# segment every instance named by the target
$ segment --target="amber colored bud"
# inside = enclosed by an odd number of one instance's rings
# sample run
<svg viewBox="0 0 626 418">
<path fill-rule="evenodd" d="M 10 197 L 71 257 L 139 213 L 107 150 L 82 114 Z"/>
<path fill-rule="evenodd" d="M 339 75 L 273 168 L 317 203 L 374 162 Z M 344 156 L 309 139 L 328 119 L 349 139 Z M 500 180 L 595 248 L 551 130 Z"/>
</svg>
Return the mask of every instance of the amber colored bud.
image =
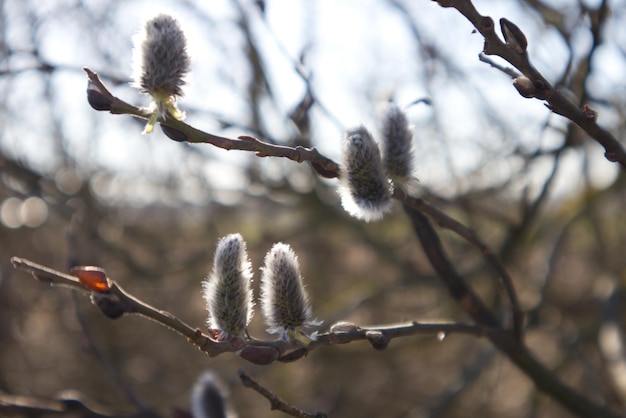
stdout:
<svg viewBox="0 0 626 418">
<path fill-rule="evenodd" d="M 96 292 L 108 292 L 110 285 L 107 279 L 106 272 L 102 268 L 94 266 L 77 266 L 70 269 L 70 273 L 74 276 L 78 278 L 81 283 L 90 289 Z"/>
</svg>

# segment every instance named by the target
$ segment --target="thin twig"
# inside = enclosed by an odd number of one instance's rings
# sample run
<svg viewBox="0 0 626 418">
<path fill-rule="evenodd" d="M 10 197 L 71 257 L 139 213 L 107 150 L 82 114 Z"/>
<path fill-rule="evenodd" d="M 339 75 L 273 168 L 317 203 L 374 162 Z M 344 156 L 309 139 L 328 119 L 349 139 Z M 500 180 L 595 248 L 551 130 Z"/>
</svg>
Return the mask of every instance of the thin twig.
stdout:
<svg viewBox="0 0 626 418">
<path fill-rule="evenodd" d="M 531 64 L 526 48 L 524 34 L 516 27 L 506 20 L 501 20 L 501 24 L 509 28 L 513 27 L 518 31 L 507 42 L 503 42 L 496 33 L 494 21 L 491 17 L 481 15 L 470 0 L 433 0 L 443 7 L 452 7 L 459 11 L 466 19 L 470 21 L 485 40 L 483 51 L 485 55 L 497 55 L 512 65 L 531 81 L 535 89 L 533 97 L 547 102 L 546 106 L 553 112 L 565 117 L 580 127 L 592 138 L 604 147 L 606 160 L 619 163 L 623 169 L 626 169 L 626 151 L 617 139 L 609 132 L 597 124 L 597 113 L 586 104 L 581 108 L 571 102 L 558 90 L 548 82 L 542 74 Z M 515 41 L 524 39 L 521 45 Z"/>
<path fill-rule="evenodd" d="M 285 157 L 298 162 L 310 161 L 314 169 L 322 176 L 329 178 L 339 177 L 339 165 L 321 154 L 314 148 L 280 146 L 267 143 L 253 137 L 242 136 L 237 139 L 231 139 L 213 135 L 196 129 L 180 121 L 170 118 L 161 122 L 181 132 L 180 140 L 195 143 L 207 143 L 227 150 L 234 149 L 252 151 L 261 156 Z M 475 232 L 438 210 L 421 199 L 411 197 L 398 189 L 394 193 L 395 198 L 422 211 L 435 220 L 438 224 L 455 232 L 479 249 L 488 262 L 495 270 L 507 295 L 511 305 L 513 322 L 513 328 L 516 334 L 521 337 L 523 325 L 523 318 L 510 276 L 494 252 L 478 238 Z M 96 74 L 87 68 L 83 68 L 89 79 L 103 96 L 110 105 L 110 112 L 114 114 L 128 114 L 147 119 L 150 115 L 147 111 L 129 104 L 112 95 Z"/>
<path fill-rule="evenodd" d="M 308 160 L 314 169 L 322 176 L 330 178 L 337 177 L 339 173 L 339 167 L 335 162 L 319 153 L 316 148 L 307 148 L 300 146 L 294 147 L 282 146 L 268 143 L 251 136 L 241 136 L 236 139 L 228 138 L 207 133 L 197 129 L 181 121 L 171 118 L 159 118 L 160 125 L 165 126 L 164 131 L 169 137 L 179 141 L 194 143 L 207 143 L 228 150 L 238 150 L 251 151 L 260 157 L 279 157 L 286 158 L 300 163 Z M 149 119 L 151 115 L 147 110 L 132 105 L 114 96 L 101 81 L 96 73 L 87 68 L 83 68 L 95 89 L 103 96 L 99 98 L 106 104 L 106 109 L 113 114 L 129 114 L 144 119 Z"/>
<path fill-rule="evenodd" d="M 433 219 L 439 226 L 451 230 L 479 249 L 483 257 L 493 269 L 499 278 L 501 285 L 505 292 L 509 300 L 511 307 L 514 334 L 519 338 L 522 338 L 523 330 L 524 316 L 519 303 L 512 279 L 502 262 L 495 252 L 490 249 L 480 238 L 475 231 L 467 227 L 461 223 L 420 198 L 408 195 L 398 188 L 394 190 L 394 197 L 407 206 L 417 210 Z M 487 322 L 482 322 L 480 323 L 494 325 Z"/>
<path fill-rule="evenodd" d="M 507 66 L 502 65 L 498 63 L 485 54 L 486 53 L 481 52 L 478 56 L 480 61 L 488 64 L 492 67 L 506 74 L 513 79 L 514 79 L 520 76 L 520 74 L 512 68 Z"/>
<path fill-rule="evenodd" d="M 311 414 L 291 405 L 284 401 L 275 394 L 261 385 L 242 369 L 241 368 L 238 372 L 239 377 L 243 384 L 243 385 L 256 391 L 269 401 L 271 410 L 277 410 L 298 418 L 327 418 L 326 414 L 319 412 Z"/>
<path fill-rule="evenodd" d="M 362 327 L 351 324 L 340 323 L 332 326 L 329 332 L 319 334 L 307 345 L 298 340 L 283 340 L 265 341 L 252 338 L 218 341 L 186 324 L 171 313 L 152 307 L 124 291 L 115 281 L 107 278 L 109 289 L 105 291 L 94 291 L 75 277 L 38 264 L 24 258 L 12 257 L 14 267 L 30 273 L 37 279 L 53 286 L 63 286 L 90 293 L 92 301 L 107 316 L 113 319 L 126 314 L 138 314 L 150 319 L 186 337 L 190 343 L 194 344 L 211 356 L 216 356 L 225 352 L 238 352 L 243 358 L 256 363 L 267 361 L 265 364 L 275 361 L 293 361 L 302 357 L 312 350 L 323 345 L 343 344 L 355 341 L 368 340 L 376 349 L 384 349 L 392 338 L 420 335 L 444 335 L 455 333 L 485 337 L 500 330 L 481 325 L 472 325 L 457 323 L 426 323 L 414 322 L 368 327 Z M 386 345 L 381 346 L 383 338 Z"/>
<path fill-rule="evenodd" d="M 493 344 L 508 356 L 511 361 L 530 377 L 538 388 L 558 401 L 572 412 L 578 415 L 586 417 L 618 417 L 610 409 L 602 405 L 567 386 L 550 370 L 540 363 L 519 338 L 510 333 L 502 332 L 494 332 L 486 335 Z M 497 320 L 468 287 L 464 280 L 458 273 L 443 248 L 436 232 L 424 214 L 405 203 L 404 208 L 423 247 L 426 255 L 433 267 L 447 286 L 452 295 L 457 301 L 478 323 L 489 326 L 497 326 Z"/>
</svg>

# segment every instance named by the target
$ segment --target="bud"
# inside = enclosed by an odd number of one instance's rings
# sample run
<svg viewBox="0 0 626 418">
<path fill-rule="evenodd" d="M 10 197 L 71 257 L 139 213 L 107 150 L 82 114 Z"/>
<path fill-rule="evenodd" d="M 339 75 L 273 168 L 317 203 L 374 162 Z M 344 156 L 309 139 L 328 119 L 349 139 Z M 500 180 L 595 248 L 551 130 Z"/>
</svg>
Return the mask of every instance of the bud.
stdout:
<svg viewBox="0 0 626 418">
<path fill-rule="evenodd" d="M 205 371 L 198 379 L 193 388 L 191 395 L 191 413 L 194 418 L 232 418 L 236 417 L 228 399 L 228 394 L 226 389 L 223 384 L 214 373 L 210 371 Z"/>
<path fill-rule="evenodd" d="M 500 18 L 500 23 L 501 29 L 507 45 L 520 55 L 526 52 L 528 44 L 526 37 L 519 27 L 510 21 L 504 18 Z"/>
<path fill-rule="evenodd" d="M 160 124 L 163 133 L 171 139 L 178 142 L 184 142 L 188 140 L 188 138 L 186 134 L 175 128 L 173 128 L 164 124 Z"/>
<path fill-rule="evenodd" d="M 382 147 L 382 159 L 388 175 L 393 180 L 395 184 L 401 185 L 406 183 L 406 181 L 413 177 L 414 168 L 413 141 L 413 134 L 405 113 L 395 104 L 389 103 L 381 110 L 381 131 L 382 139 L 381 143 Z"/>
<path fill-rule="evenodd" d="M 183 96 L 182 87 L 185 83 L 184 77 L 189 72 L 190 62 L 186 44 L 186 38 L 176 19 L 169 15 L 161 14 L 146 22 L 142 31 L 134 37 L 133 66 L 133 86 L 152 96 L 153 102 L 151 107 L 152 113 L 143 133 L 151 133 L 159 116 L 163 118 L 169 115 L 179 120 L 184 118 L 184 114 L 176 106 L 176 96 Z"/>
<path fill-rule="evenodd" d="M 313 325 L 318 325 L 322 323 L 311 319 L 311 309 L 308 296 L 303 283 L 303 279 L 300 274 L 298 261 L 296 256 L 288 244 L 276 243 L 265 257 L 261 280 L 261 303 L 265 320 L 269 327 L 268 332 L 281 334 L 283 338 L 295 338 L 305 340 L 301 337 L 309 338 L 302 333 L 301 328 Z"/>
<path fill-rule="evenodd" d="M 243 337 L 253 314 L 253 306 L 252 293 L 250 285 L 252 277 L 251 266 L 247 253 L 245 242 L 240 234 L 231 234 L 220 239 L 215 254 L 213 268 L 209 276 L 203 283 L 204 296 L 209 314 L 209 328 L 216 330 L 220 339 L 226 339 L 230 337 Z"/>
<path fill-rule="evenodd" d="M 513 85 L 517 90 L 520 94 L 522 96 L 526 98 L 534 98 L 537 92 L 537 90 L 533 82 L 528 78 L 524 76 L 518 76 L 513 81 Z"/>
<path fill-rule="evenodd" d="M 342 156 L 343 162 L 341 169 L 341 183 L 339 191 L 344 209 L 354 217 L 367 221 L 380 219 L 391 208 L 390 184 L 386 176 L 377 144 L 365 127 L 360 126 L 346 132 L 344 140 Z"/>
<path fill-rule="evenodd" d="M 267 365 L 272 363 L 278 359 L 280 354 L 276 348 L 269 346 L 262 346 L 248 345 L 243 348 L 237 353 L 240 357 L 254 364 L 259 365 Z"/>
<path fill-rule="evenodd" d="M 112 108 L 112 101 L 102 93 L 100 89 L 90 80 L 88 81 L 87 94 L 88 102 L 93 109 L 100 111 L 110 111 Z"/>
<path fill-rule="evenodd" d="M 132 311 L 129 305 L 121 300 L 118 296 L 112 293 L 104 292 L 92 292 L 90 296 L 91 302 L 97 306 L 105 316 L 111 319 L 116 319 L 127 313 Z"/>
<path fill-rule="evenodd" d="M 371 330 L 366 332 L 366 338 L 370 343 L 373 348 L 380 351 L 386 349 L 390 342 L 390 338 L 383 332 L 375 330 Z"/>
</svg>

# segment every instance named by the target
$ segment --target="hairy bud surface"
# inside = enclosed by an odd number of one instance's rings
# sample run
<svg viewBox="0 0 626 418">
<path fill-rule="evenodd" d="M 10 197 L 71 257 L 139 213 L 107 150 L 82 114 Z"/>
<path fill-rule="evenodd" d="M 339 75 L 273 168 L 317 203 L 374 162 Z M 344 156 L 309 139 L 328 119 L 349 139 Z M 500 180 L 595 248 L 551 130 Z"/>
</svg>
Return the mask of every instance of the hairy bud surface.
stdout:
<svg viewBox="0 0 626 418">
<path fill-rule="evenodd" d="M 204 296 L 209 314 L 209 326 L 218 332 L 219 337 L 224 339 L 235 336 L 244 337 L 245 330 L 253 315 L 253 309 L 252 291 L 250 286 L 252 277 L 251 266 L 247 253 L 245 242 L 240 234 L 231 234 L 220 239 L 215 254 L 213 268 L 209 276 L 203 283 L 204 291 Z"/>
<path fill-rule="evenodd" d="M 390 183 L 386 175 L 378 146 L 369 132 L 364 126 L 359 127 L 346 131 L 342 152 L 341 183 L 339 191 L 344 209 L 354 217 L 367 221 L 381 219 L 391 206 L 391 191 Z"/>
</svg>

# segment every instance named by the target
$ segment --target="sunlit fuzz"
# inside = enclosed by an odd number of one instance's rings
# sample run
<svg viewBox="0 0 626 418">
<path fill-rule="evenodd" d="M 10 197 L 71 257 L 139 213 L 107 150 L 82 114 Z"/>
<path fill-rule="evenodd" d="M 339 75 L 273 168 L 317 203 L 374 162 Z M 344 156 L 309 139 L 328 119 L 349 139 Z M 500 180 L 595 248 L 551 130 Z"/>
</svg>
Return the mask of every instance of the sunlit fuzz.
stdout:
<svg viewBox="0 0 626 418">
<path fill-rule="evenodd" d="M 177 119 L 183 119 L 185 115 L 176 106 L 176 97 L 183 95 L 182 87 L 185 83 L 185 77 L 190 68 L 190 58 L 187 51 L 187 43 L 185 35 L 176 19 L 166 14 L 160 14 L 145 23 L 142 31 L 134 37 L 133 64 L 133 86 L 151 95 L 153 102 L 150 109 L 152 113 L 143 133 L 146 134 L 151 133 L 159 116 L 164 118 L 168 115 Z"/>
<path fill-rule="evenodd" d="M 302 333 L 302 327 L 321 324 L 321 322 L 311 319 L 312 313 L 308 295 L 304 286 L 302 277 L 300 273 L 297 257 L 289 245 L 277 242 L 266 255 L 261 279 L 261 304 L 266 323 L 269 327 L 268 332 L 281 334 L 281 338 L 295 338 L 305 341 L 315 337 L 308 337 Z"/>
<path fill-rule="evenodd" d="M 390 183 L 385 173 L 378 146 L 369 132 L 365 127 L 360 126 L 346 132 L 344 139 L 342 154 L 342 162 L 339 191 L 344 209 L 354 217 L 367 221 L 380 219 L 391 208 L 391 190 Z"/>
<path fill-rule="evenodd" d="M 203 282 L 204 294 L 209 315 L 209 327 L 217 332 L 219 339 L 225 339 L 235 336 L 241 337 L 245 335 L 245 330 L 253 315 L 253 309 L 252 291 L 250 286 L 252 277 L 251 266 L 247 253 L 245 242 L 240 234 L 230 234 L 220 239 L 218 243 L 214 258 L 213 268 L 207 279 Z"/>
<path fill-rule="evenodd" d="M 380 120 L 381 142 L 381 151 L 383 163 L 386 170 L 387 174 L 395 184 L 399 186 L 405 183 L 414 176 L 413 134 L 407 118 L 403 110 L 393 103 L 388 103 L 381 110 Z"/>
</svg>

